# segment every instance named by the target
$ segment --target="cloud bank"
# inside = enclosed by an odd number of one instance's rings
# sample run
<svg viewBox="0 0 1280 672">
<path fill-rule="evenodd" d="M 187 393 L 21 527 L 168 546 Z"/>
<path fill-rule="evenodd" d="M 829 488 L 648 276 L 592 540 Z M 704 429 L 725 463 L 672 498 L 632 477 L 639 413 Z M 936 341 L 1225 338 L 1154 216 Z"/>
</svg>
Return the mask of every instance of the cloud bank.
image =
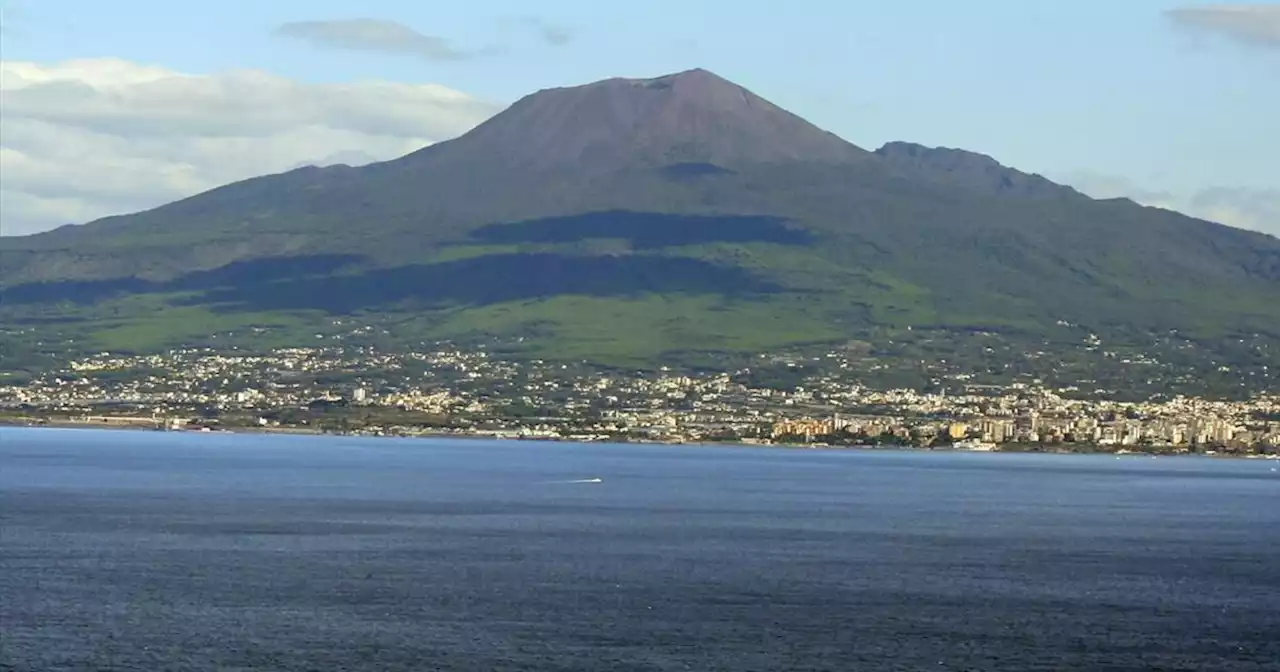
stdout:
<svg viewBox="0 0 1280 672">
<path fill-rule="evenodd" d="M 46 64 L 0 60 L 0 235 L 19 235 L 152 207 L 234 181 L 312 163 L 358 163 L 389 159 L 462 133 L 497 112 L 500 107 L 438 85 L 365 82 L 346 84 L 307 84 L 259 71 L 232 71 L 209 75 L 192 75 L 117 59 L 105 58 Z"/>
<path fill-rule="evenodd" d="M 1214 187 L 1182 193 L 1147 189 L 1129 180 L 1118 177 L 1082 172 L 1066 176 L 1062 181 L 1095 198 L 1110 198 L 1125 197 L 1145 205 L 1177 211 L 1199 218 L 1239 228 L 1249 229 L 1280 236 L 1280 188 Z"/>
<path fill-rule="evenodd" d="M 1280 49 L 1280 4 L 1233 4 L 1207 6 L 1185 7 L 1167 11 L 1166 16 L 1176 25 L 1185 29 L 1226 38 L 1247 45 L 1276 49 Z"/>
</svg>

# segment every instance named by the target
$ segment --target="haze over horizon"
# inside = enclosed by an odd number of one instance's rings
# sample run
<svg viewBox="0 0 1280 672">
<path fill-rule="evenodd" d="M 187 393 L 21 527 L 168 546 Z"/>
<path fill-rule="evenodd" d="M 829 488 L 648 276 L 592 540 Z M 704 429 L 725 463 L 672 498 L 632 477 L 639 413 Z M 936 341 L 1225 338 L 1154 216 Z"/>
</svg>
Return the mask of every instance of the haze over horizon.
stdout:
<svg viewBox="0 0 1280 672">
<path fill-rule="evenodd" d="M 0 235 L 20 235 L 152 207 L 233 181 L 312 163 L 363 163 L 391 158 L 461 134 L 530 91 L 621 76 L 651 77 L 703 66 L 868 150 L 896 140 L 968 149 L 1102 197 L 1122 196 L 1227 224 L 1280 235 L 1280 134 L 1274 133 L 1280 90 L 1271 85 L 1280 69 L 1280 4 L 1133 2 L 966 3 L 924 2 L 908 7 L 832 6 L 801 2 L 777 17 L 766 2 L 735 3 L 731 14 L 712 6 L 657 2 L 641 7 L 607 7 L 569 0 L 541 4 L 535 17 L 513 0 L 427 8 L 402 0 L 366 2 L 359 17 L 339 2 L 228 3 L 175 7 L 139 0 L 100 4 L 73 0 L 3 2 L 0 121 Z"/>
</svg>

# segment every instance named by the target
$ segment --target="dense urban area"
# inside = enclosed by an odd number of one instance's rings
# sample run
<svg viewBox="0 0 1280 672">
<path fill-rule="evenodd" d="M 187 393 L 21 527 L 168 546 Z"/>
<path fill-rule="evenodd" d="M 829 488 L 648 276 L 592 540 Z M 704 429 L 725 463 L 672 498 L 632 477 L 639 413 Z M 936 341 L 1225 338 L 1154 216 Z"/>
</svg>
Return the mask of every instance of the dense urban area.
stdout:
<svg viewBox="0 0 1280 672">
<path fill-rule="evenodd" d="M 489 354 L 482 348 L 464 349 L 445 344 L 432 351 L 392 355 L 364 347 L 281 348 L 262 355 L 185 348 L 154 355 L 95 355 L 70 362 L 64 367 L 0 386 L 0 420 L 12 424 L 127 426 L 169 430 L 293 431 L 382 435 L 447 435 L 593 441 L 729 442 L 814 446 L 868 446 L 939 449 L 1141 453 L 1191 453 L 1280 457 L 1280 393 L 1233 400 L 1172 396 L 1135 401 L 1110 398 L 1104 392 L 1054 387 L 1034 380 L 998 385 L 973 383 L 965 374 L 953 374 L 927 389 L 875 389 L 861 382 L 841 350 L 808 356 L 760 355 L 758 365 L 731 372 L 622 371 L 540 360 L 510 361 Z"/>
</svg>

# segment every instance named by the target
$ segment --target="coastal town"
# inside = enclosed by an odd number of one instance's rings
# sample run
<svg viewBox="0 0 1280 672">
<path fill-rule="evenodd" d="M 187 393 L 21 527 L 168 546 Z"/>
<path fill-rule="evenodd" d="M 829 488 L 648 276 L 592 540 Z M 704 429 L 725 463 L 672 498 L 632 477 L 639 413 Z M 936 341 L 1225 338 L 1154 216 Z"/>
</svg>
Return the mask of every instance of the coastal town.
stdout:
<svg viewBox="0 0 1280 672">
<path fill-rule="evenodd" d="M 1225 401 L 1180 396 L 1142 401 L 1120 400 L 1027 382 L 993 385 L 972 384 L 961 374 L 932 390 L 874 389 L 837 373 L 841 368 L 807 369 L 799 358 L 769 357 L 770 366 L 814 372 L 782 384 L 757 381 L 748 367 L 736 372 L 608 371 L 560 362 L 503 360 L 478 349 L 442 348 L 408 355 L 380 353 L 368 348 L 284 348 L 261 355 L 186 348 L 144 357 L 101 353 L 22 381 L 0 385 L 0 420 L 8 424 L 127 426 L 172 430 L 294 431 L 394 436 L 439 435 L 586 441 L 727 442 L 805 446 L 866 446 L 992 451 L 1095 452 L 1280 456 L 1280 393 Z M 831 361 L 837 352 L 813 358 Z"/>
</svg>

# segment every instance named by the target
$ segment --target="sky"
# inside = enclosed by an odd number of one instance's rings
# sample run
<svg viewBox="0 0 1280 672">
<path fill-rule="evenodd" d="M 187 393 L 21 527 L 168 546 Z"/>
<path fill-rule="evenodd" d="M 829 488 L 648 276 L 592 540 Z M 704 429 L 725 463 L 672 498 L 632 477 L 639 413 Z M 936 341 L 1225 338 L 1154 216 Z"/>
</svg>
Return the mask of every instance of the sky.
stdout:
<svg viewBox="0 0 1280 672">
<path fill-rule="evenodd" d="M 19 235 L 160 205 L 225 183 L 312 163 L 359 163 L 390 158 L 456 136 L 531 91 L 618 76 L 648 77 L 699 67 L 711 70 L 869 150 L 893 139 L 968 149 L 1102 197 L 1124 196 L 1232 225 L 1280 235 L 1280 3 L 1180 2 L 1176 0 L 846 0 L 650 0 L 644 3 L 490 0 L 443 4 L 418 0 L 189 0 L 0 0 L 0 235 Z"/>
</svg>

